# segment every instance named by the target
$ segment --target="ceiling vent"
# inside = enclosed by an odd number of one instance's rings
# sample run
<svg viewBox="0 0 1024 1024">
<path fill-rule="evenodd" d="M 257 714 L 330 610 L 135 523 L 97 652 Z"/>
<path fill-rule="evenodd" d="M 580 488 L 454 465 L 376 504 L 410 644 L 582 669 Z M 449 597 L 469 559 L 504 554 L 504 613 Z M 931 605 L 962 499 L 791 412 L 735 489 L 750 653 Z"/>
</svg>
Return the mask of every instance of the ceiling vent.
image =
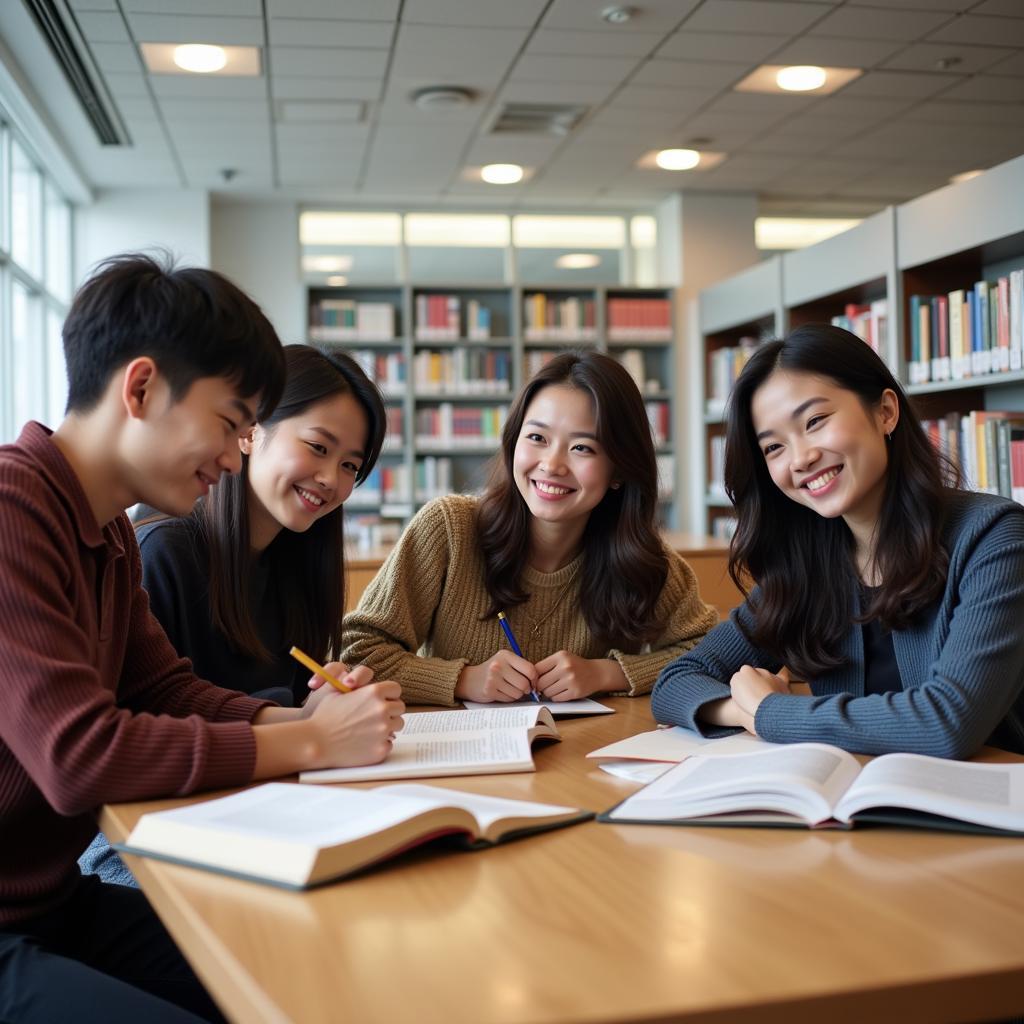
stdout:
<svg viewBox="0 0 1024 1024">
<path fill-rule="evenodd" d="M 103 145 L 131 145 L 131 138 L 84 39 L 79 31 L 73 15 L 62 0 L 24 0 L 25 5 L 33 16 L 52 53 Z"/>
<path fill-rule="evenodd" d="M 442 111 L 467 106 L 473 103 L 476 98 L 476 93 L 472 90 L 459 86 L 435 86 L 418 89 L 410 97 L 415 106 L 426 111 Z"/>
<path fill-rule="evenodd" d="M 588 107 L 544 104 L 509 103 L 501 107 L 487 130 L 494 134 L 504 134 L 513 133 L 520 134 L 565 136 L 569 134 L 587 111 Z"/>
</svg>

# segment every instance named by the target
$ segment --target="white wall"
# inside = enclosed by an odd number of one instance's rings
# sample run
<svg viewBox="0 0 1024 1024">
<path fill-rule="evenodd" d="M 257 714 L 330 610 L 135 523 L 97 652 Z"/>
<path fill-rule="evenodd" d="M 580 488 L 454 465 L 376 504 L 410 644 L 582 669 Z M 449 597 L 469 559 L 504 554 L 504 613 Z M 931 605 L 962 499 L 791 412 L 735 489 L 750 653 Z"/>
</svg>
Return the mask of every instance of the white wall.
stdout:
<svg viewBox="0 0 1024 1024">
<path fill-rule="evenodd" d="M 211 205 L 211 267 L 227 276 L 249 294 L 261 306 L 285 344 L 305 341 L 305 289 L 301 278 L 297 205 L 286 201 L 218 201 Z"/>
<path fill-rule="evenodd" d="M 128 188 L 99 191 L 93 203 L 79 208 L 75 223 L 75 279 L 78 284 L 98 261 L 120 252 L 161 248 L 168 250 L 178 262 L 196 266 L 210 267 L 210 206 L 208 193 L 204 191 Z"/>
</svg>

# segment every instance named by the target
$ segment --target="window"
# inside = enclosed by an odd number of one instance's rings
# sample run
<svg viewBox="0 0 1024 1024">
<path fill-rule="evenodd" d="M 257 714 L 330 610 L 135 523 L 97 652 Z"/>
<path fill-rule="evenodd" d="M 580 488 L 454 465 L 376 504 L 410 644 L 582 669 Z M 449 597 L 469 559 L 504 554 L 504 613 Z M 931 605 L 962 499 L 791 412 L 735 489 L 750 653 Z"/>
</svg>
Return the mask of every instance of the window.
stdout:
<svg viewBox="0 0 1024 1024">
<path fill-rule="evenodd" d="M 66 378 L 61 340 L 61 328 L 72 292 L 72 207 L 36 159 L 28 146 L 5 121 L 0 107 L 0 442 L 15 438 L 26 421 L 35 418 L 55 427 L 63 415 L 66 396 Z"/>
</svg>

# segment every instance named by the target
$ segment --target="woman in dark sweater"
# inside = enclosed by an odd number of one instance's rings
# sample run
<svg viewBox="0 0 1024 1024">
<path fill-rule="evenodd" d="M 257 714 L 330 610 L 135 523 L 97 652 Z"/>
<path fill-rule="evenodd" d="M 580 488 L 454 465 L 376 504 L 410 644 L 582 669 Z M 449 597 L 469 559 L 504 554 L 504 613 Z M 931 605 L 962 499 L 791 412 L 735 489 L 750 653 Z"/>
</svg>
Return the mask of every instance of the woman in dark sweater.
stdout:
<svg viewBox="0 0 1024 1024">
<path fill-rule="evenodd" d="M 757 350 L 736 382 L 727 417 L 726 486 L 738 514 L 729 568 L 737 584 L 757 583 L 745 602 L 696 647 L 666 667 L 653 690 L 652 709 L 658 721 L 683 725 L 714 736 L 739 727 L 773 742 L 819 741 L 864 753 L 902 751 L 954 758 L 968 757 L 986 742 L 1024 753 L 1024 646 L 1019 633 L 1024 614 L 1024 508 L 1008 499 L 956 489 L 956 473 L 938 455 L 888 367 L 863 341 L 835 326 L 808 325 Z M 791 693 L 779 670 L 784 666 L 810 685 L 811 697 Z"/>
</svg>

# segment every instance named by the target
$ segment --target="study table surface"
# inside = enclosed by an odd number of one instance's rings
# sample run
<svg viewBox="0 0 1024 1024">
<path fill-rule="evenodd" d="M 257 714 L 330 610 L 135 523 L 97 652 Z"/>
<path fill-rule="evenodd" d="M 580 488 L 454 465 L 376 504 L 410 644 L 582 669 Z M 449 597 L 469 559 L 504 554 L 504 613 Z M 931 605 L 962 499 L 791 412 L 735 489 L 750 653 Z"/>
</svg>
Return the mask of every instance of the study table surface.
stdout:
<svg viewBox="0 0 1024 1024">
<path fill-rule="evenodd" d="M 979 1020 L 1024 1014 L 1024 840 L 884 829 L 841 831 L 612 825 L 590 822 L 475 853 L 420 848 L 356 877 L 300 894 L 153 860 L 126 858 L 143 889 L 228 1016 L 239 1022 L 474 1022 L 748 1021 Z M 536 773 L 430 780 L 436 785 L 604 811 L 638 787 L 602 771 L 583 755 L 599 746 L 653 727 L 647 699 L 618 698 L 614 715 L 559 721 L 562 743 L 535 746 Z M 101 827 L 115 842 L 123 839 L 142 813 L 190 802 L 179 799 L 107 806 Z"/>
</svg>

